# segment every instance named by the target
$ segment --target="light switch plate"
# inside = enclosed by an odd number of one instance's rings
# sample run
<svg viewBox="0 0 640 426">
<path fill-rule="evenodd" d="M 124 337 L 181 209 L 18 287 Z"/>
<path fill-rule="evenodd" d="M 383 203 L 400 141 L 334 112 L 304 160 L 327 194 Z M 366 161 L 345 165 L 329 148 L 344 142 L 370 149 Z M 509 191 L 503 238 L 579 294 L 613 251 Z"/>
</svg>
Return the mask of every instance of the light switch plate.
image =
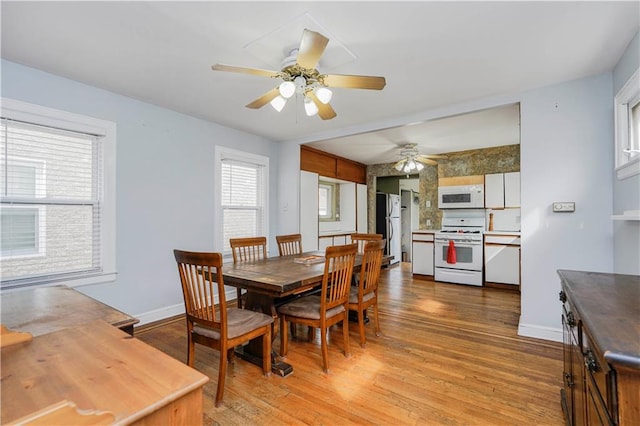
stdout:
<svg viewBox="0 0 640 426">
<path fill-rule="evenodd" d="M 553 205 L 553 211 L 556 212 L 574 212 L 575 210 L 575 202 L 554 202 Z"/>
</svg>

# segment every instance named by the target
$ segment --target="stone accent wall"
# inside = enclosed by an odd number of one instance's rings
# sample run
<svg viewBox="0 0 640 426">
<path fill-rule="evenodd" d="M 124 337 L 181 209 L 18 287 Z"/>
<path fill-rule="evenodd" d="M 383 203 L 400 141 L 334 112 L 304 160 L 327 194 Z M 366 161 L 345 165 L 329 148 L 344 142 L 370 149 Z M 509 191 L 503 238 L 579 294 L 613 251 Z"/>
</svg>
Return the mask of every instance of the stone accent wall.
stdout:
<svg viewBox="0 0 640 426">
<path fill-rule="evenodd" d="M 446 159 L 438 159 L 438 166 L 426 166 L 419 173 L 419 215 L 420 229 L 440 229 L 442 214 L 437 205 L 437 198 L 438 178 L 445 177 L 465 176 L 520 171 L 520 144 L 510 145 L 490 148 L 448 153 Z M 404 176 L 405 174 L 397 171 L 393 166 L 394 163 L 367 165 L 368 219 L 368 232 L 375 233 L 375 210 L 376 178 L 388 176 Z M 426 207 L 426 200 L 430 201 L 431 207 Z M 432 225 L 426 225 L 429 219 Z"/>
</svg>

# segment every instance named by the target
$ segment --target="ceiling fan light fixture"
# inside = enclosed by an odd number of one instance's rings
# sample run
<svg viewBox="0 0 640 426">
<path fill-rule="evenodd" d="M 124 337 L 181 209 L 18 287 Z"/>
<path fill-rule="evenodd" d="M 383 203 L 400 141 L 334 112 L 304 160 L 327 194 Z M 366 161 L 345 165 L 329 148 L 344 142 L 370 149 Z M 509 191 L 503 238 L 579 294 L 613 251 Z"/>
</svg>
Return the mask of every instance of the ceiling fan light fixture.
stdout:
<svg viewBox="0 0 640 426">
<path fill-rule="evenodd" d="M 309 98 L 305 98 L 304 103 L 305 111 L 307 116 L 313 116 L 317 114 L 318 112 L 318 108 L 313 101 Z"/>
<path fill-rule="evenodd" d="M 279 90 L 280 96 L 284 98 L 284 99 L 288 99 L 294 95 L 296 91 L 296 85 L 291 81 L 285 81 L 279 85 Z"/>
<path fill-rule="evenodd" d="M 286 103 L 286 99 L 279 95 L 274 98 L 274 99 L 270 101 L 271 106 L 278 112 L 281 112 L 284 107 Z"/>
<path fill-rule="evenodd" d="M 421 171 L 424 167 L 424 165 L 422 163 L 418 162 L 416 162 L 416 167 L 418 171 Z"/>
<path fill-rule="evenodd" d="M 295 86 L 295 89 L 298 94 L 304 94 L 307 84 L 305 77 L 301 76 L 296 76 L 293 82 Z"/>
<path fill-rule="evenodd" d="M 330 101 L 332 97 L 332 91 L 325 87 L 318 87 L 314 89 L 314 92 L 319 101 L 323 103 L 324 104 L 328 104 Z"/>
</svg>

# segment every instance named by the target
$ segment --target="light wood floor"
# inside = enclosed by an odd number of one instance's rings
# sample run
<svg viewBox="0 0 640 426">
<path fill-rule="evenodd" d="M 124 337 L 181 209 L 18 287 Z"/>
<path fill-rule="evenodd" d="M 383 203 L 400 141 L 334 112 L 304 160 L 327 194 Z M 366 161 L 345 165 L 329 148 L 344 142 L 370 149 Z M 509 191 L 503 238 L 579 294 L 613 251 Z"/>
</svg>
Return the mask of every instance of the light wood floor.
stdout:
<svg viewBox="0 0 640 426">
<path fill-rule="evenodd" d="M 367 324 L 367 348 L 361 349 L 356 324 L 351 324 L 351 358 L 344 358 L 340 325 L 331 329 L 329 338 L 330 374 L 326 376 L 322 371 L 319 341 L 307 343 L 304 328 L 298 328 L 298 340 L 291 340 L 287 361 L 294 366 L 294 373 L 287 377 L 263 377 L 260 368 L 238 358 L 228 372 L 223 404 L 217 408 L 213 405 L 217 380 L 218 352 L 196 345 L 196 368 L 211 379 L 205 387 L 204 420 L 205 425 L 262 424 L 270 425 L 293 424 L 335 425 L 354 424 L 408 425 L 564 425 L 559 396 L 562 383 L 562 345 L 558 343 L 516 336 L 519 313 L 519 294 L 508 291 L 411 279 L 409 263 L 382 271 L 380 286 L 380 315 L 382 336 L 375 336 L 372 323 Z M 156 327 L 135 330 L 138 338 L 184 362 L 186 358 L 185 324 L 183 320 Z M 274 347 L 279 349 L 279 338 L 275 338 Z"/>
</svg>

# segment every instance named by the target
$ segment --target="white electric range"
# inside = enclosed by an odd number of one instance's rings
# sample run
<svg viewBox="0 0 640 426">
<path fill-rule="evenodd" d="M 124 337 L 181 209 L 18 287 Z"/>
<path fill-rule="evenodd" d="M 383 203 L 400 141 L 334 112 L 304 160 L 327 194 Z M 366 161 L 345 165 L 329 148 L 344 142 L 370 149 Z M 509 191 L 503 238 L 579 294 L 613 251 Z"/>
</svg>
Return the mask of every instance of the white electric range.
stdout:
<svg viewBox="0 0 640 426">
<path fill-rule="evenodd" d="M 483 280 L 483 233 L 485 229 L 485 209 L 450 209 L 443 210 L 442 229 L 435 234 L 435 272 L 434 279 L 438 281 L 478 286 L 482 286 Z M 450 256 L 450 250 L 455 250 L 455 256 Z"/>
</svg>

